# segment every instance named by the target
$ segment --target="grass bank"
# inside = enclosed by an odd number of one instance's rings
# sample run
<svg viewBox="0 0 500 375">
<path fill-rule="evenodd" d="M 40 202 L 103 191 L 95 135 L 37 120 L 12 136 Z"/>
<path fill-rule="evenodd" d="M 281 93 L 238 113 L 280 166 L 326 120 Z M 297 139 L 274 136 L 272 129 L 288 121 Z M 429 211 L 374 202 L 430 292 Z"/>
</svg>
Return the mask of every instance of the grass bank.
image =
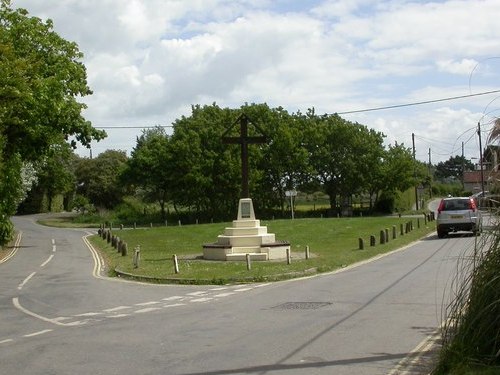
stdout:
<svg viewBox="0 0 500 375">
<path fill-rule="evenodd" d="M 99 236 L 90 237 L 91 243 L 104 254 L 111 272 L 115 269 L 141 277 L 157 279 L 158 282 L 209 283 L 218 284 L 236 282 L 247 282 L 284 279 L 313 273 L 328 272 L 398 248 L 418 239 L 435 230 L 435 222 L 430 222 L 425 225 L 423 216 L 419 218 L 420 229 L 416 218 L 381 217 L 377 218 L 353 218 L 307 219 L 263 221 L 261 225 L 267 225 L 268 232 L 276 234 L 277 240 L 287 240 L 291 243 L 292 255 L 292 262 L 288 265 L 286 261 L 252 262 L 251 270 L 247 270 L 245 262 L 206 261 L 202 259 L 202 244 L 214 242 L 230 223 L 207 224 L 138 229 L 114 229 L 113 233 L 128 244 L 128 256 L 122 256 L 115 249 Z M 133 267 L 133 249 L 137 246 L 141 247 L 141 261 L 138 268 Z M 383 245 L 379 244 L 380 231 L 388 229 L 390 240 Z M 413 221 L 413 231 L 400 235 L 400 227 L 410 221 Z M 175 253 L 179 257 L 180 274 L 175 273 L 172 258 Z M 311 257 L 306 261 L 304 254 L 306 245 L 310 247 Z M 363 238 L 365 245 L 364 251 L 359 249 L 358 238 Z M 370 247 L 370 235 L 376 237 L 376 246 Z M 393 225 L 396 229 L 396 239 L 392 238 Z"/>
</svg>

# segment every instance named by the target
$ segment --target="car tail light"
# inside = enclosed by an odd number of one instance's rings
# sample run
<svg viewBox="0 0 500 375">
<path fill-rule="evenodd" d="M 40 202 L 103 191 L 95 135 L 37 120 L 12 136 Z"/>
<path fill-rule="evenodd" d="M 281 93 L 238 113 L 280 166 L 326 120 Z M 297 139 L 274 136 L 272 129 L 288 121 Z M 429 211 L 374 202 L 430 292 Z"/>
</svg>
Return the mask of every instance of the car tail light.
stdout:
<svg viewBox="0 0 500 375">
<path fill-rule="evenodd" d="M 444 207 L 444 200 L 441 200 L 441 201 L 438 208 L 438 214 L 442 213 L 440 212 L 443 211 Z"/>
<path fill-rule="evenodd" d="M 471 209 L 474 213 L 476 209 L 476 207 L 477 209 L 476 204 L 473 198 L 470 198 L 469 201 L 469 209 Z"/>
</svg>

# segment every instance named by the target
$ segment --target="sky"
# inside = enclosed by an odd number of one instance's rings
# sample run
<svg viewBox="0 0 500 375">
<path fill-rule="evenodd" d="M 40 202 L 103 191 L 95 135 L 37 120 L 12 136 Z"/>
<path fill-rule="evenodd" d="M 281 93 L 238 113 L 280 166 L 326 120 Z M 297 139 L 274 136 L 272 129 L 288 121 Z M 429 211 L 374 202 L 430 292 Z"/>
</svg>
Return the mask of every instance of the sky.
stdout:
<svg viewBox="0 0 500 375">
<path fill-rule="evenodd" d="M 108 149 L 123 150 L 129 155 L 144 127 L 163 126 L 170 132 L 172 123 L 182 116 L 190 116 L 192 105 L 210 105 L 215 102 L 221 107 L 238 108 L 246 103 L 266 103 L 272 108 L 283 107 L 290 113 L 314 108 L 317 114 L 339 114 L 344 118 L 384 133 L 386 145 L 397 143 L 411 148 L 414 140 L 417 159 L 434 164 L 462 154 L 462 142 L 465 157 L 476 163 L 480 154 L 478 128 L 480 123 L 482 144 L 486 144 L 489 131 L 500 112 L 500 32 L 498 25 L 500 0 L 273 0 L 12 0 L 13 6 L 27 9 L 32 16 L 53 20 L 55 31 L 65 39 L 76 42 L 83 53 L 92 95 L 81 99 L 89 106 L 83 114 L 96 128 L 104 128 L 109 135 L 105 140 L 91 143 L 94 156 Z M 89 157 L 89 150 L 80 147 L 76 153 Z M 427 104 L 406 105 L 431 101 Z M 371 110 L 383 107 L 395 108 Z"/>
</svg>

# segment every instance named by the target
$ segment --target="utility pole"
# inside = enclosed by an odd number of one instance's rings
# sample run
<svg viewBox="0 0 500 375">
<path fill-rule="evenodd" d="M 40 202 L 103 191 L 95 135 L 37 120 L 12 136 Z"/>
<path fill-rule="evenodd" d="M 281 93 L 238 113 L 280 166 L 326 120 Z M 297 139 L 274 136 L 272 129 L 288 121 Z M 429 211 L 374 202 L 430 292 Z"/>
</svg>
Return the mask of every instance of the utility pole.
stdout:
<svg viewBox="0 0 500 375">
<path fill-rule="evenodd" d="M 480 156 L 480 160 L 481 178 L 481 186 L 482 196 L 484 196 L 484 190 L 485 192 L 484 185 L 484 179 L 483 160 L 482 141 L 481 133 L 480 122 L 478 122 L 478 129 L 477 131 L 479 139 Z"/>
<path fill-rule="evenodd" d="M 412 135 L 413 152 L 414 164 L 414 171 L 415 183 L 416 181 L 416 176 L 417 178 L 416 169 L 416 160 L 415 141 L 415 136 L 413 132 Z M 416 209 L 418 212 L 419 207 L 418 196 L 418 185 L 415 185 L 415 197 Z"/>
<path fill-rule="evenodd" d="M 431 160 L 431 148 L 429 148 L 428 156 L 429 160 L 428 162 L 429 174 L 429 198 L 432 198 L 432 174 L 431 165 L 432 167 Z"/>
<path fill-rule="evenodd" d="M 462 149 L 461 147 L 462 153 L 462 171 L 461 169 L 462 173 L 461 180 L 462 184 L 462 188 L 464 191 L 465 187 L 464 181 L 465 165 L 464 148 L 464 143 L 462 140 Z"/>
</svg>

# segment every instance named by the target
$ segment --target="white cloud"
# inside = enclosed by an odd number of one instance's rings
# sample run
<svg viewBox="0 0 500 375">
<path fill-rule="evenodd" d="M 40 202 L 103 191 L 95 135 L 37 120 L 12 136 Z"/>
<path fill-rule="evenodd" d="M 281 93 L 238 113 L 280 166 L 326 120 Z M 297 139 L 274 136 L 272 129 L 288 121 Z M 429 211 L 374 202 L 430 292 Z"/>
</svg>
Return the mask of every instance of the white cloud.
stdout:
<svg viewBox="0 0 500 375">
<path fill-rule="evenodd" d="M 77 42 L 84 54 L 93 96 L 85 99 L 89 107 L 85 115 L 96 125 L 142 125 L 169 124 L 181 115 L 189 115 L 191 104 L 209 104 L 215 101 L 223 106 L 238 107 L 245 102 L 264 102 L 293 111 L 315 107 L 318 113 L 330 113 L 441 98 L 498 89 L 500 60 L 495 54 L 500 48 L 500 30 L 497 26 L 500 4 L 498 0 L 383 1 L 373 0 L 311 0 L 300 2 L 289 0 L 49 0 L 14 0 L 14 5 L 27 8 L 32 14 L 54 20 L 56 31 L 67 39 Z M 491 117 L 498 105 L 492 96 L 394 110 L 347 115 L 345 117 L 382 130 L 391 139 L 407 144 L 412 132 L 448 145 L 450 153 L 458 135 L 479 120 L 487 111 Z M 130 150 L 135 145 L 135 130 L 117 132 L 110 130 L 110 137 L 98 146 L 101 150 L 118 147 Z M 123 137 L 130 135 L 128 143 Z"/>
</svg>

